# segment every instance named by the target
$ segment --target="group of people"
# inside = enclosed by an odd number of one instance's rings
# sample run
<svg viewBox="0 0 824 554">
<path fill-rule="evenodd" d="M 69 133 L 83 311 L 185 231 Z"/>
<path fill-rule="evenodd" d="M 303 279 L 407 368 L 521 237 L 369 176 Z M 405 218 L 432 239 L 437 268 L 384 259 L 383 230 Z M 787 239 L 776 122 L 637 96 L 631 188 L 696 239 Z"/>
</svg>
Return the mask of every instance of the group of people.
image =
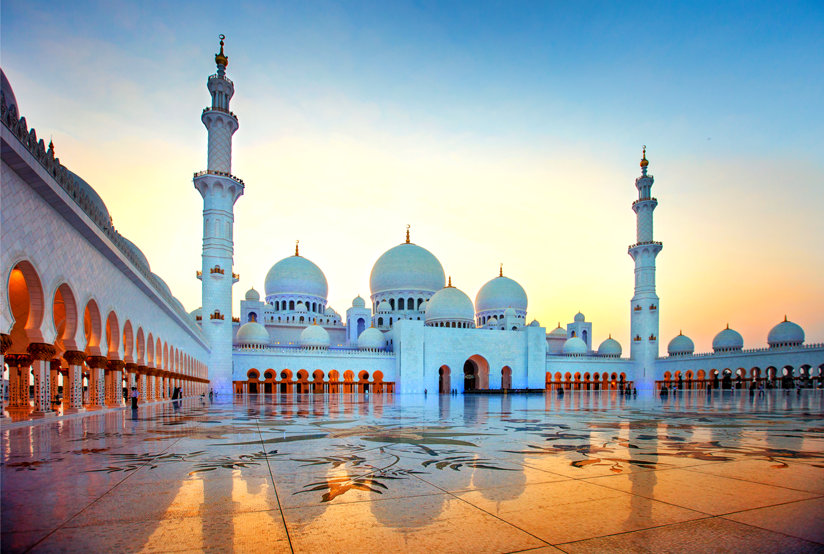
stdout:
<svg viewBox="0 0 824 554">
<path fill-rule="evenodd" d="M 133 386 L 129 395 L 132 410 L 137 410 L 140 394 L 140 393 L 137 387 Z M 181 400 L 183 396 L 181 387 L 175 387 L 172 391 L 171 400 Z"/>
</svg>

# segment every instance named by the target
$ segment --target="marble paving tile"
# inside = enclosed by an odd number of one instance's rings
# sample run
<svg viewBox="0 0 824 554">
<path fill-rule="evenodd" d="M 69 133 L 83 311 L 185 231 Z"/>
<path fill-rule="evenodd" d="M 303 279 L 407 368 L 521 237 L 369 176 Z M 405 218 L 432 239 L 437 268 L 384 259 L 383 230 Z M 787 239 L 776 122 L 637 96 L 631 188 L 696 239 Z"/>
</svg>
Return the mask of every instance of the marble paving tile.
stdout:
<svg viewBox="0 0 824 554">
<path fill-rule="evenodd" d="M 563 551 L 573 554 L 616 552 L 660 554 L 666 553 L 681 554 L 685 552 L 696 553 L 729 553 L 736 554 L 744 552 L 821 553 L 821 545 L 785 535 L 718 518 L 710 518 L 621 534 L 558 545 Z"/>
<path fill-rule="evenodd" d="M 824 494 L 824 467 L 815 467 L 799 462 L 790 461 L 786 463 L 764 460 L 741 460 L 689 468 L 693 471 L 777 486 L 784 487 L 819 494 Z"/>
<path fill-rule="evenodd" d="M 509 552 L 544 546 L 544 542 L 501 520 L 493 517 L 450 495 L 443 495 L 352 503 L 331 506 L 285 509 L 284 513 L 292 542 L 296 552 L 374 552 L 376 548 L 387 551 L 436 552 Z"/>
<path fill-rule="evenodd" d="M 724 515 L 724 518 L 769 530 L 778 532 L 821 544 L 821 549 L 824 550 L 824 497 L 785 504 Z"/>
<path fill-rule="evenodd" d="M 679 469 L 675 469 L 586 479 L 588 483 L 623 491 L 713 515 L 717 515 L 814 497 L 814 494 L 702 473 L 700 478 L 696 478 L 697 472 Z"/>
</svg>

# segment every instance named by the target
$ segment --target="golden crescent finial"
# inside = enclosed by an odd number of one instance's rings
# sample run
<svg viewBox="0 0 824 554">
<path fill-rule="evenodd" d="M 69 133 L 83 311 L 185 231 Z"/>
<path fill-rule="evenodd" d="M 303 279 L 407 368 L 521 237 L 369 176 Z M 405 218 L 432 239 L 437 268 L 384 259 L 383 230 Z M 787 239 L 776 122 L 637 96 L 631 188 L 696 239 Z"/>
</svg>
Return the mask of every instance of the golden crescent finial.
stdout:
<svg viewBox="0 0 824 554">
<path fill-rule="evenodd" d="M 225 37 L 224 33 L 219 35 L 220 43 L 220 52 L 215 55 L 215 61 L 217 65 L 221 65 L 225 67 L 228 65 L 228 57 L 224 53 L 224 41 Z"/>
</svg>

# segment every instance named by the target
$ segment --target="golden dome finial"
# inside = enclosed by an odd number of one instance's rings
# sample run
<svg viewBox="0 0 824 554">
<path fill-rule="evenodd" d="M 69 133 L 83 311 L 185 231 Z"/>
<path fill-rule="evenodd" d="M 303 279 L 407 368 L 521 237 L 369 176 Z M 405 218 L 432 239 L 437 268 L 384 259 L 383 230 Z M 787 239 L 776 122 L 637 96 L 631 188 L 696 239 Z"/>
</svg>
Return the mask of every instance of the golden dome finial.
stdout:
<svg viewBox="0 0 824 554">
<path fill-rule="evenodd" d="M 296 240 L 295 255 L 295 256 L 299 256 L 299 240 Z"/>
<path fill-rule="evenodd" d="M 504 264 L 500 263 L 499 273 L 499 277 L 503 277 L 502 269 L 503 265 Z"/>
<path fill-rule="evenodd" d="M 228 65 L 228 57 L 224 53 L 223 46 L 224 48 L 224 43 L 225 35 L 221 34 L 219 35 L 220 43 L 220 52 L 215 55 L 215 63 L 220 66 L 227 67 Z"/>
<path fill-rule="evenodd" d="M 645 168 L 649 165 L 649 161 L 646 158 L 646 145 L 643 145 L 642 154 L 642 159 L 640 163 L 640 167 Z"/>
<path fill-rule="evenodd" d="M 787 322 L 788 321 L 786 313 L 784 317 L 784 322 Z"/>
<path fill-rule="evenodd" d="M 452 288 L 451 276 L 449 276 L 448 281 L 447 289 L 448 288 Z"/>
<path fill-rule="evenodd" d="M 409 224 L 407 224 L 406 229 L 406 238 L 405 243 L 408 244 L 410 243 L 410 229 L 411 225 Z"/>
</svg>

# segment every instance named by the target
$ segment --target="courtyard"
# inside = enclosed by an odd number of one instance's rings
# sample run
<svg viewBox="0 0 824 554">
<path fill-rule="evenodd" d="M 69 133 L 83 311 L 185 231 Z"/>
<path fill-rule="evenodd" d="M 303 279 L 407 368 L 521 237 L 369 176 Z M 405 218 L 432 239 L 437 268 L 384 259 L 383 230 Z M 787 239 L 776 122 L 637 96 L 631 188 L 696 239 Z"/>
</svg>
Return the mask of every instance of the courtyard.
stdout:
<svg viewBox="0 0 824 554">
<path fill-rule="evenodd" d="M 2 552 L 105 551 L 371 552 L 376 551 L 487 552 L 721 551 L 820 552 L 824 547 L 824 445 L 821 390 L 756 392 L 682 391 L 666 398 L 621 396 L 616 391 L 487 396 L 463 395 L 262 395 L 211 400 L 203 398 L 35 422 L 4 423 L 2 431 Z"/>
</svg>

